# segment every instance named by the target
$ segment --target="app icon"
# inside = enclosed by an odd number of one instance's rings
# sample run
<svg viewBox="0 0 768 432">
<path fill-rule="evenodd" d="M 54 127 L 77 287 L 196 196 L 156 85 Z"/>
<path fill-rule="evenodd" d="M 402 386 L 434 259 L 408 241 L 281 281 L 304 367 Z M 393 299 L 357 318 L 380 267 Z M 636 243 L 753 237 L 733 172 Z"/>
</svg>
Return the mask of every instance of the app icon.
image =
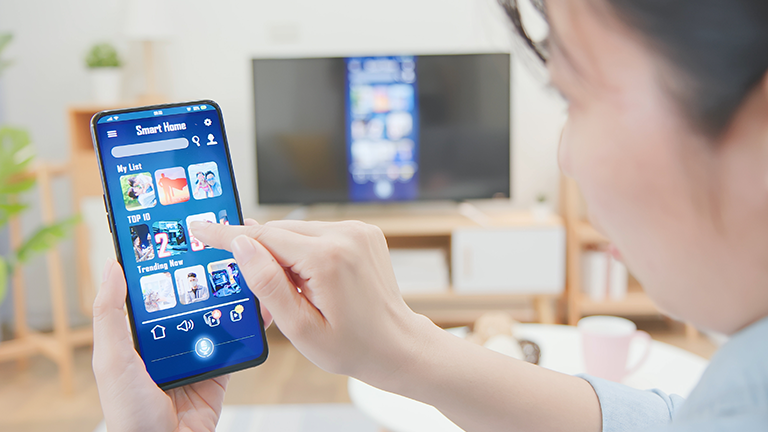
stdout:
<svg viewBox="0 0 768 432">
<path fill-rule="evenodd" d="M 115 130 L 109 130 L 111 131 L 107 131 L 108 138 L 113 138 L 117 137 L 117 131 Z M 111 118 L 110 119 L 111 121 Z"/>
<path fill-rule="evenodd" d="M 185 305 L 209 299 L 209 292 L 207 279 L 205 275 L 205 271 L 202 265 L 197 265 L 176 270 L 174 274 L 180 302 Z"/>
<path fill-rule="evenodd" d="M 177 330 L 186 332 L 190 331 L 195 328 L 194 327 L 194 322 L 190 319 L 186 320 L 184 320 L 180 323 L 177 326 Z"/>
<path fill-rule="evenodd" d="M 195 164 L 188 166 L 188 172 L 192 183 L 193 197 L 198 200 L 215 197 L 222 195 L 222 188 L 220 182 L 220 178 L 216 162 L 205 162 L 207 163 Z"/>
<path fill-rule="evenodd" d="M 155 251 L 153 245 L 152 236 L 149 227 L 145 224 L 139 224 L 137 225 L 130 226 L 130 233 L 136 262 L 142 262 L 155 259 Z"/>
<path fill-rule="evenodd" d="M 223 210 L 219 211 L 218 216 L 219 224 L 225 225 L 229 225 L 228 215 L 226 210 Z"/>
<path fill-rule="evenodd" d="M 244 310 L 244 308 L 242 305 L 238 304 L 234 309 L 230 311 L 230 318 L 232 322 L 237 322 L 241 320 L 242 318 L 242 314 Z"/>
<path fill-rule="evenodd" d="M 187 237 L 185 231 L 182 225 L 181 221 L 157 221 L 152 226 L 154 235 L 154 239 L 157 246 L 158 258 L 165 258 L 176 255 L 188 252 Z"/>
<path fill-rule="evenodd" d="M 181 167 L 173 167 L 155 171 L 154 175 L 161 193 L 159 197 L 160 203 L 165 206 L 188 201 L 190 196 L 185 170 Z"/>
<path fill-rule="evenodd" d="M 221 311 L 217 309 L 206 313 L 203 317 L 205 323 L 211 327 L 215 327 L 219 325 L 221 316 Z"/>
<path fill-rule="evenodd" d="M 120 177 L 120 184 L 126 210 L 131 211 L 155 207 L 157 201 L 152 175 L 148 172 L 140 172 L 142 173 L 131 174 Z"/>
<path fill-rule="evenodd" d="M 173 283 L 169 272 L 164 272 L 145 276 L 140 279 L 140 284 L 145 308 L 147 312 L 155 312 L 171 308 L 176 306 L 176 298 L 173 287 Z"/>
<path fill-rule="evenodd" d="M 160 325 L 156 325 L 151 331 L 151 332 L 153 336 L 154 340 L 158 340 L 163 339 L 166 337 L 165 331 L 165 327 L 164 327 Z"/>
<path fill-rule="evenodd" d="M 211 289 L 213 296 L 219 298 L 224 297 L 241 292 L 243 284 L 238 266 L 234 259 L 228 259 L 207 264 L 207 269 L 210 276 L 211 285 Z"/>
<path fill-rule="evenodd" d="M 202 358 L 206 358 L 210 357 L 213 353 L 214 349 L 214 345 L 212 341 L 208 338 L 200 338 L 195 344 L 195 351 L 198 356 Z"/>
<path fill-rule="evenodd" d="M 211 126 L 212 122 L 209 118 L 206 118 L 204 121 L 205 126 Z"/>
<path fill-rule="evenodd" d="M 192 251 L 200 251 L 210 247 L 199 240 L 195 238 L 192 232 L 189 228 L 192 222 L 198 221 L 205 222 L 216 223 L 216 215 L 212 212 L 208 212 L 206 213 L 188 216 L 186 219 L 186 223 L 190 241 Z"/>
<path fill-rule="evenodd" d="M 192 139 L 193 143 L 197 145 L 199 148 L 200 144 L 200 140 L 199 136 L 196 135 L 192 137 Z"/>
</svg>

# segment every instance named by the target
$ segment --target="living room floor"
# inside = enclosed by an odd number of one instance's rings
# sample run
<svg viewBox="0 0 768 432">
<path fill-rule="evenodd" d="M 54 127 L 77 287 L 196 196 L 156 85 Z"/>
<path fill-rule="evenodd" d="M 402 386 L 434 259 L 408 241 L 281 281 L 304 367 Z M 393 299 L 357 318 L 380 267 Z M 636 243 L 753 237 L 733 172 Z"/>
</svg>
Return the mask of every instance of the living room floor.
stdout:
<svg viewBox="0 0 768 432">
<path fill-rule="evenodd" d="M 0 430 L 7 432 L 36 432 L 40 431 L 75 432 L 91 432 L 101 422 L 102 416 L 96 385 L 91 369 L 91 348 L 83 348 L 76 351 L 75 393 L 70 396 L 63 396 L 60 392 L 56 368 L 52 362 L 40 356 L 31 359 L 26 369 L 20 369 L 15 362 L 0 363 Z M 267 332 L 270 345 L 270 359 L 262 366 L 239 372 L 230 382 L 225 401 L 227 405 L 268 404 L 349 403 L 346 377 L 324 372 L 303 357 L 274 326 Z M 695 340 L 686 339 L 681 325 L 661 320 L 638 321 L 639 328 L 649 331 L 655 339 L 680 347 L 707 358 L 713 354 L 716 348 L 708 339 L 703 336 Z"/>
</svg>

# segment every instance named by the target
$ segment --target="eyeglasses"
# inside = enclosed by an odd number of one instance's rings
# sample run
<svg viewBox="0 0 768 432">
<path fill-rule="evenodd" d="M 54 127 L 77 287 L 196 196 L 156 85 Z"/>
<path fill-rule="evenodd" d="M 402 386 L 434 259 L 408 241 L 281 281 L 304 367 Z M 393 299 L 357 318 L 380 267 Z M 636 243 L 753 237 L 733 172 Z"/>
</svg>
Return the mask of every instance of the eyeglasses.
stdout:
<svg viewBox="0 0 768 432">
<path fill-rule="evenodd" d="M 549 57 L 547 38 L 548 28 L 546 24 L 547 15 L 544 0 L 498 0 L 500 4 L 513 24 L 514 29 L 522 41 L 538 58 L 542 62 L 546 63 Z M 544 18 L 544 23 L 545 31 L 542 31 L 542 27 L 536 18 Z M 540 38 L 536 36 L 542 34 Z M 535 17 L 536 13 L 540 16 Z"/>
</svg>

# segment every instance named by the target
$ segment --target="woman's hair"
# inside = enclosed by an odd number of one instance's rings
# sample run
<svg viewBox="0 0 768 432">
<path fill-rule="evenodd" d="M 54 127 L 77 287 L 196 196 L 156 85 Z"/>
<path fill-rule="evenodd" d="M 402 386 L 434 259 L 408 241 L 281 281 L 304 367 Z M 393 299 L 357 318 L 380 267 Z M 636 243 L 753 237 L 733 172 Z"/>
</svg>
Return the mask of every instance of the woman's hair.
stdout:
<svg viewBox="0 0 768 432">
<path fill-rule="evenodd" d="M 583 0 L 604 3 L 624 23 L 639 33 L 666 61 L 675 73 L 663 82 L 693 124 L 706 135 L 715 136 L 722 134 L 746 97 L 761 81 L 768 70 L 768 0 Z M 517 0 L 499 0 L 523 41 L 545 62 L 547 57 L 546 45 L 532 41 L 523 27 Z M 545 16 L 544 0 L 528 0 Z"/>
</svg>

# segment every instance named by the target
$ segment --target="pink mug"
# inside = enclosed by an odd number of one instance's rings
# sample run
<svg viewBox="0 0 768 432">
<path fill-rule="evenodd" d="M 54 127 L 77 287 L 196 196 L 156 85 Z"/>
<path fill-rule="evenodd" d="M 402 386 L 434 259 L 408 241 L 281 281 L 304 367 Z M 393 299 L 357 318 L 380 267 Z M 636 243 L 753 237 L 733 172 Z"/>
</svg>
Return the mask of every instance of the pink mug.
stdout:
<svg viewBox="0 0 768 432">
<path fill-rule="evenodd" d="M 586 373 L 593 376 L 619 382 L 629 375 L 633 373 L 647 360 L 651 346 L 651 336 L 646 332 L 638 330 L 633 322 L 623 318 L 608 316 L 590 316 L 580 320 L 577 326 L 581 335 L 583 348 Z M 646 342 L 643 354 L 638 362 L 630 368 L 627 364 L 630 344 L 636 338 L 644 339 Z"/>
</svg>

